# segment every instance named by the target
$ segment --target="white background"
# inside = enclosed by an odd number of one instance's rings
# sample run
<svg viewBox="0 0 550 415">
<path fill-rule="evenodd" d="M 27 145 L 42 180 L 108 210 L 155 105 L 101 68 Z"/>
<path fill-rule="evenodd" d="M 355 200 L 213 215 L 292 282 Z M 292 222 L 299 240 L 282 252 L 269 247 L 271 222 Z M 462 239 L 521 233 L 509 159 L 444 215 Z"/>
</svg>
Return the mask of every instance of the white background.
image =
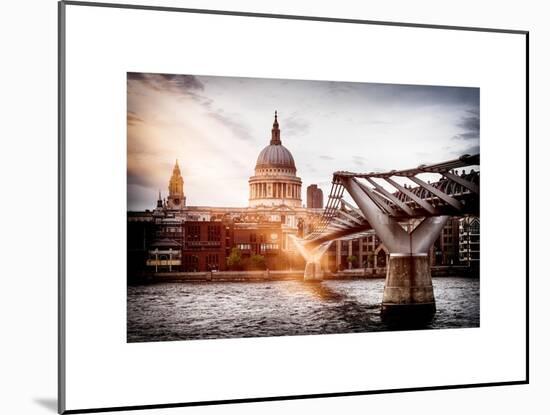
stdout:
<svg viewBox="0 0 550 415">
<path fill-rule="evenodd" d="M 2 173 L 4 189 L 2 208 L 4 224 L 2 255 L 4 286 L 1 306 L 4 338 L 9 350 L 2 352 L 3 389 L 10 398 L 2 402 L 16 413 L 37 413 L 48 410 L 55 395 L 55 348 L 56 260 L 55 183 L 56 173 L 55 42 L 56 8 L 54 2 L 43 2 L 31 8 L 29 3 L 21 9 L 21 19 L 17 20 L 10 9 L 1 15 L 8 18 L 2 29 L 9 31 L 2 34 L 10 56 L 4 59 L 3 71 L 4 89 L 3 132 Z M 404 409 L 426 413 L 439 412 L 442 406 L 450 413 L 478 410 L 481 405 L 503 413 L 515 413 L 530 407 L 529 413 L 536 412 L 534 405 L 545 389 L 547 358 L 536 350 L 543 350 L 548 346 L 542 323 L 536 333 L 536 349 L 530 352 L 537 366 L 532 368 L 532 385 L 513 387 L 315 400 L 203 408 L 176 409 L 165 412 L 180 413 L 246 413 L 314 410 L 322 413 L 373 411 L 396 412 Z M 520 9 L 507 8 L 502 3 L 487 5 L 486 12 L 477 5 L 461 2 L 459 7 L 441 11 L 436 4 L 399 5 L 357 8 L 343 2 L 330 5 L 316 4 L 316 9 L 305 3 L 292 4 L 281 1 L 260 9 L 244 2 L 233 2 L 231 7 L 220 2 L 177 2 L 183 6 L 334 16 L 371 19 L 530 29 L 534 38 L 532 43 L 535 59 L 542 58 L 536 53 L 546 48 L 537 42 L 548 40 L 536 21 L 543 14 L 524 6 Z M 532 320 L 535 326 L 543 319 L 545 280 L 536 278 L 536 267 L 532 272 L 533 290 L 532 307 L 540 307 Z M 533 119 L 545 119 L 536 112 L 544 110 L 541 92 L 545 86 L 536 74 L 547 72 L 548 61 L 539 61 L 530 77 L 537 87 L 535 98 L 541 100 L 533 109 Z M 541 188 L 546 180 L 542 169 L 535 175 L 534 166 L 538 166 L 536 157 L 544 157 L 544 143 L 533 142 L 537 152 L 532 159 L 532 176 Z M 532 136 L 548 136 L 548 131 L 537 131 L 538 126 L 533 124 Z M 541 222 L 535 235 L 542 240 L 545 225 Z M 534 251 L 545 247 L 531 241 Z M 36 247 L 33 254 L 29 255 L 28 247 Z M 549 128 L 541 123 L 540 128 Z"/>
</svg>

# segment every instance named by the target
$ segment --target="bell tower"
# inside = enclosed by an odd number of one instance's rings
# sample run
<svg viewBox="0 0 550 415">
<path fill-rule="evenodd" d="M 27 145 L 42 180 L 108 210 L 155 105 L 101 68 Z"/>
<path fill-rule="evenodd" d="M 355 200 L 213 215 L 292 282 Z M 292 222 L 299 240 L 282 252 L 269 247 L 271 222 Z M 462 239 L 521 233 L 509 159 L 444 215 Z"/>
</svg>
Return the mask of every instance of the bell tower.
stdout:
<svg viewBox="0 0 550 415">
<path fill-rule="evenodd" d="M 184 194 L 184 183 L 179 166 L 177 159 L 170 179 L 168 188 L 169 192 L 167 203 L 167 208 L 170 209 L 177 210 L 183 208 L 186 204 L 186 198 Z"/>
</svg>

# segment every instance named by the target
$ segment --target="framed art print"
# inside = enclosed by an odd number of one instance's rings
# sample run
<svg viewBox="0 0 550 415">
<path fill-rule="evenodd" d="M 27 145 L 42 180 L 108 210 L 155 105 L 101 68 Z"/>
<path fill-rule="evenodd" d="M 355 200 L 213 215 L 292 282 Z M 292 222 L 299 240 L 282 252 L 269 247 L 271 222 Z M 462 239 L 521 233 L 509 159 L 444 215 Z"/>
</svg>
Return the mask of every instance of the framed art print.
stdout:
<svg viewBox="0 0 550 415">
<path fill-rule="evenodd" d="M 521 31 L 148 6 L 64 1 L 59 8 L 59 412 L 70 413 L 365 394 L 528 383 L 528 244 L 527 240 L 528 152 L 528 33 Z"/>
</svg>

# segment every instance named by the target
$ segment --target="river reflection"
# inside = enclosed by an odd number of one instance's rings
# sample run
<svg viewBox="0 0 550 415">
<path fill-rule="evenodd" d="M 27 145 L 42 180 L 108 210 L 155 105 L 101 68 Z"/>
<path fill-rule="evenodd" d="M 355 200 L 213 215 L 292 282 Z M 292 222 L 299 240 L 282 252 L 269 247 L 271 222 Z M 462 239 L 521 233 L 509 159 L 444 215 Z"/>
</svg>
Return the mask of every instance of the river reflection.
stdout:
<svg viewBox="0 0 550 415">
<path fill-rule="evenodd" d="M 407 327 L 389 326 L 380 320 L 380 304 L 384 283 L 383 279 L 311 282 L 295 281 L 245 282 L 165 283 L 128 286 L 128 342 L 137 342 L 246 337 L 344 333 L 396 330 L 401 329 L 479 327 L 479 280 L 473 279 L 446 277 L 433 279 L 437 310 L 433 321 L 420 327 Z"/>
</svg>

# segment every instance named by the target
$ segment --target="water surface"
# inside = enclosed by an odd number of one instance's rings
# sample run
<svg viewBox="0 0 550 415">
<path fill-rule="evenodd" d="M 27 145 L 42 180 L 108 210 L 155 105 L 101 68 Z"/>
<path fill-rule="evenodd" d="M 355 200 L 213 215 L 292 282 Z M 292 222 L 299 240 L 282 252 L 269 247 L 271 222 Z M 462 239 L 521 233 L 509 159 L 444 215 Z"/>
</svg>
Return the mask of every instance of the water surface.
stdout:
<svg viewBox="0 0 550 415">
<path fill-rule="evenodd" d="M 308 283 L 301 281 L 168 283 L 129 286 L 127 292 L 128 342 L 140 342 L 249 337 L 386 331 L 405 328 L 386 325 L 380 318 L 380 304 L 383 292 L 384 278 L 363 280 L 335 280 L 318 283 Z M 437 311 L 433 321 L 418 328 L 430 329 L 479 327 L 479 280 L 459 277 L 433 277 Z"/>
</svg>

